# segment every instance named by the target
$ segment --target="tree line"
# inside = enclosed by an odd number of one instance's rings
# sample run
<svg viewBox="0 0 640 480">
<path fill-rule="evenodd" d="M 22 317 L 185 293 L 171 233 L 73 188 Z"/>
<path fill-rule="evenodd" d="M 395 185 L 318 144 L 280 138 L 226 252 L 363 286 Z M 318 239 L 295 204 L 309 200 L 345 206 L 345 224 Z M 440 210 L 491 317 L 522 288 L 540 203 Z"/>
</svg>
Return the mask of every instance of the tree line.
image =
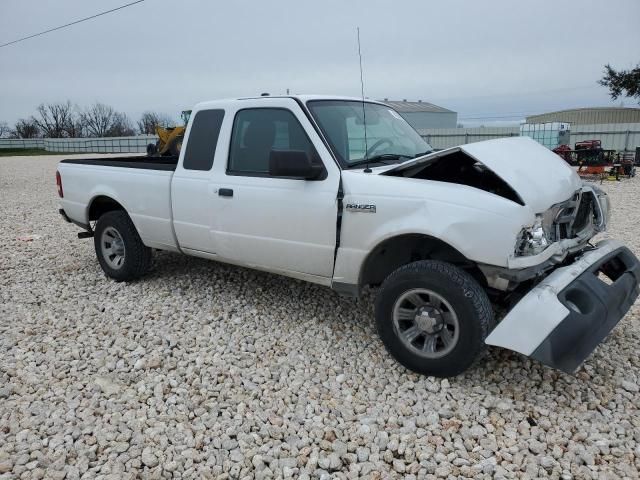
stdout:
<svg viewBox="0 0 640 480">
<path fill-rule="evenodd" d="M 125 113 L 117 111 L 111 106 L 98 102 L 88 107 L 80 108 L 68 101 L 60 103 L 40 104 L 37 108 L 35 114 L 27 118 L 20 119 L 12 127 L 6 122 L 0 122 L 0 138 L 85 138 L 129 136 L 149 134 L 154 134 L 156 126 L 168 127 L 175 125 L 175 121 L 168 115 L 151 111 L 145 111 L 134 124 Z"/>
</svg>

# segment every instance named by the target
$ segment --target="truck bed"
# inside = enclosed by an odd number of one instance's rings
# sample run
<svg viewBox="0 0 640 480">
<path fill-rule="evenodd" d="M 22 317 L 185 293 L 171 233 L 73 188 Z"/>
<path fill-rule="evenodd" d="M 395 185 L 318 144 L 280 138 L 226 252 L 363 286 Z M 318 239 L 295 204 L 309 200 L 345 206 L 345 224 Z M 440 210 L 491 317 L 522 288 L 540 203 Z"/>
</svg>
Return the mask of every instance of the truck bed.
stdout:
<svg viewBox="0 0 640 480">
<path fill-rule="evenodd" d="M 175 171 L 179 157 L 170 156 L 154 157 L 144 155 L 143 156 L 112 157 L 101 159 L 82 159 L 74 158 L 62 160 L 61 163 L 95 165 L 127 168 L 146 169 L 154 170 Z"/>
<path fill-rule="evenodd" d="M 128 213 L 145 245 L 150 247 L 171 250 L 177 249 L 171 222 L 171 180 L 177 165 L 178 157 L 150 157 L 142 155 L 98 158 L 71 158 L 61 161 L 58 168 L 64 193 L 61 203 L 63 210 L 70 219 L 82 225 L 90 225 L 90 207 L 95 198 L 105 196 L 120 204 Z"/>
</svg>

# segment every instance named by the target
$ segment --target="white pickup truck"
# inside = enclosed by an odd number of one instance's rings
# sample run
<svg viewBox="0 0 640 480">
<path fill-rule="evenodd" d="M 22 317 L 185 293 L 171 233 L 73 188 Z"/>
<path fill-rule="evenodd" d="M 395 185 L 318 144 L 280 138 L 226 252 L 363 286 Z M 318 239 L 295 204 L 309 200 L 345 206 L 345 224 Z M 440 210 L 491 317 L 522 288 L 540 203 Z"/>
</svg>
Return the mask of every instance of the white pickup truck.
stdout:
<svg viewBox="0 0 640 480">
<path fill-rule="evenodd" d="M 631 307 L 638 294 L 639 261 L 627 248 L 613 239 L 590 245 L 590 238 L 606 228 L 610 207 L 606 194 L 594 185 L 585 184 L 561 158 L 529 138 L 511 138 L 474 143 L 436 152 L 393 109 L 382 103 L 349 98 L 313 96 L 262 97 L 203 102 L 194 107 L 179 158 L 130 157 L 86 160 L 75 158 L 61 161 L 56 175 L 63 217 L 85 229 L 77 236 L 94 238 L 96 255 L 106 275 L 120 282 L 140 277 L 150 268 L 153 249 L 167 250 L 259 269 L 325 285 L 342 294 L 358 295 L 365 286 L 378 287 L 375 309 L 377 329 L 386 348 L 401 364 L 414 371 L 437 376 L 453 376 L 466 370 L 488 344 L 511 349 L 566 372 L 574 372 Z"/>
</svg>

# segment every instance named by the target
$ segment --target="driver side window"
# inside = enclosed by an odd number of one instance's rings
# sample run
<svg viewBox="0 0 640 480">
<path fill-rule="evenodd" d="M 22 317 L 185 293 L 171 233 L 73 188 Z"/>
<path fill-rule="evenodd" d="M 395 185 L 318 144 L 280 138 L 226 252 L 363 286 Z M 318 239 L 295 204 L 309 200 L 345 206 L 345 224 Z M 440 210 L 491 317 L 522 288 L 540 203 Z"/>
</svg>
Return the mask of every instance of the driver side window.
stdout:
<svg viewBox="0 0 640 480">
<path fill-rule="evenodd" d="M 234 120 L 229 156 L 227 173 L 238 175 L 257 175 L 268 176 L 270 154 L 272 150 L 303 151 L 312 159 L 317 157 L 316 151 L 303 128 L 291 111 L 281 108 L 255 108 L 238 111 Z"/>
</svg>

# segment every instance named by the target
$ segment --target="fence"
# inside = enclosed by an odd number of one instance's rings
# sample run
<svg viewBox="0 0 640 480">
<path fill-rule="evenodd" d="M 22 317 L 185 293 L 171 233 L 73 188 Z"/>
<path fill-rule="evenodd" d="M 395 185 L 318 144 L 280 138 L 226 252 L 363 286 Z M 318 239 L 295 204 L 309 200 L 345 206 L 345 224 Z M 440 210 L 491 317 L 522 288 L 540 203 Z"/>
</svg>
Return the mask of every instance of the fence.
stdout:
<svg viewBox="0 0 640 480">
<path fill-rule="evenodd" d="M 453 147 L 464 144 L 493 139 L 507 137 L 519 136 L 519 127 L 494 127 L 462 128 L 434 129 L 418 130 L 418 132 L 434 149 L 443 149 Z"/>
<path fill-rule="evenodd" d="M 0 139 L 0 149 L 30 149 L 35 148 L 44 149 L 44 139 L 39 138 L 37 139 Z"/>
<path fill-rule="evenodd" d="M 45 150 L 53 152 L 81 152 L 104 153 L 120 153 L 131 152 L 144 153 L 148 144 L 157 142 L 157 136 L 153 135 L 143 135 L 145 136 L 125 137 L 93 138 L 73 139 L 45 139 Z"/>
<path fill-rule="evenodd" d="M 17 148 L 40 148 L 50 152 L 73 153 L 125 153 L 129 152 L 134 153 L 146 153 L 146 146 L 150 143 L 155 143 L 158 137 L 154 135 L 139 135 L 141 136 L 125 137 L 91 138 L 59 138 L 54 139 L 50 138 L 38 139 L 0 139 L 0 149 Z"/>
<path fill-rule="evenodd" d="M 624 152 L 635 152 L 636 147 L 640 146 L 640 123 L 629 123 L 625 124 L 604 124 L 582 125 L 570 125 L 569 145 L 572 146 L 577 142 L 585 140 L 597 139 L 602 140 L 602 148 Z M 479 141 L 506 137 L 519 136 L 519 127 L 481 127 L 477 128 L 458 128 L 418 130 L 421 136 L 436 149 L 442 149 Z"/>
<path fill-rule="evenodd" d="M 157 137 L 153 135 L 142 135 L 131 137 L 43 139 L 0 139 L 0 149 L 7 148 L 42 148 L 48 151 L 55 152 L 117 153 L 131 152 L 144 153 L 148 143 L 156 143 Z M 578 141 L 597 139 L 602 140 L 602 148 L 624 152 L 635 152 L 636 147 L 640 146 L 640 123 L 622 124 L 571 125 L 569 145 L 573 146 Z M 419 130 L 420 135 L 436 149 L 443 149 L 469 143 L 498 138 L 520 136 L 520 127 L 490 127 L 433 129 Z"/>
</svg>

